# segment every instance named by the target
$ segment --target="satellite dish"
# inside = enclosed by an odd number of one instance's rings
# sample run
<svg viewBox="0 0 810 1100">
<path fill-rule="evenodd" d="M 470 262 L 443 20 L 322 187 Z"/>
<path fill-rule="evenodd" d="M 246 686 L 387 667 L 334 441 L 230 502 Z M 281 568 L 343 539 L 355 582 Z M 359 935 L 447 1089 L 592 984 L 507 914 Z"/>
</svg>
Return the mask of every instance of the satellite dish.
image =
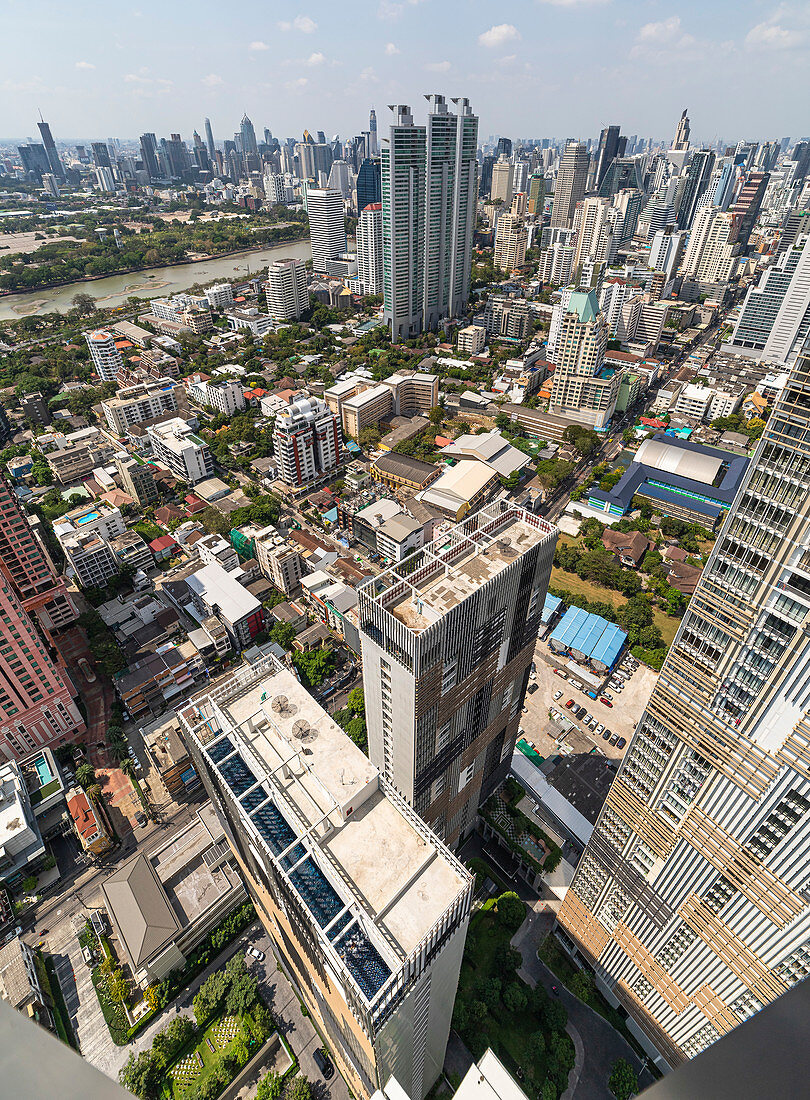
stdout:
<svg viewBox="0 0 810 1100">
<path fill-rule="evenodd" d="M 275 713 L 282 715 L 289 715 L 295 713 L 296 707 L 289 702 L 288 697 L 280 695 L 272 699 L 271 708 Z"/>
</svg>

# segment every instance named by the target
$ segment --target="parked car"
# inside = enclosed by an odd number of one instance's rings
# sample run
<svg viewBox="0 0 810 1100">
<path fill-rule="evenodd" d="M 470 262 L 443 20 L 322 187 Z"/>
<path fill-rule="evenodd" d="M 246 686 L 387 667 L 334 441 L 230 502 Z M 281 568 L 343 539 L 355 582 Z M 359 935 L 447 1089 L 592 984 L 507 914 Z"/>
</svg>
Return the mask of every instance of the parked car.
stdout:
<svg viewBox="0 0 810 1100">
<path fill-rule="evenodd" d="M 613 704 L 606 696 L 602 696 L 599 701 L 605 706 L 612 709 Z"/>
<path fill-rule="evenodd" d="M 577 681 L 578 680 L 571 679 L 571 684 L 573 688 L 579 691 L 583 691 L 583 686 L 581 682 Z"/>
<path fill-rule="evenodd" d="M 331 1060 L 320 1048 L 316 1048 L 313 1052 L 313 1057 L 315 1062 L 323 1076 L 327 1080 L 331 1078 L 334 1074 L 334 1066 Z"/>
<path fill-rule="evenodd" d="M 573 708 L 575 705 L 574 701 L 571 697 L 566 701 L 565 706 L 568 710 L 569 709 Z"/>
<path fill-rule="evenodd" d="M 585 694 L 590 698 L 594 700 L 598 699 L 597 698 L 597 694 L 595 692 L 591 691 L 587 691 Z"/>
<path fill-rule="evenodd" d="M 584 707 L 578 706 L 575 710 L 575 714 L 578 719 L 581 720 L 588 714 Z"/>
<path fill-rule="evenodd" d="M 602 734 L 603 739 L 608 740 L 612 735 L 611 729 L 605 728 Z"/>
<path fill-rule="evenodd" d="M 613 696 L 608 692 L 606 690 L 603 694 L 602 701 L 604 701 L 604 699 L 612 700 Z"/>
<path fill-rule="evenodd" d="M 265 953 L 255 947 L 249 946 L 246 950 L 246 954 L 260 962 L 264 961 L 265 957 Z"/>
<path fill-rule="evenodd" d="M 560 669 L 556 667 L 552 669 L 553 674 L 558 676 L 565 680 L 569 679 L 566 673 Z"/>
<path fill-rule="evenodd" d="M 610 739 L 610 744 L 616 746 L 618 745 L 618 741 L 619 739 L 618 735 L 612 735 Z"/>
<path fill-rule="evenodd" d="M 538 690 L 539 686 L 537 683 L 533 683 L 528 688 L 526 693 L 531 694 Z"/>
<path fill-rule="evenodd" d="M 591 717 L 590 713 L 586 712 L 582 720 L 586 724 L 590 724 L 591 718 Z"/>
<path fill-rule="evenodd" d="M 557 690 L 557 691 L 553 693 L 553 700 L 556 701 L 561 697 L 563 693 L 562 690 Z"/>
<path fill-rule="evenodd" d="M 620 736 L 616 743 L 616 747 L 620 749 L 624 748 L 626 744 L 626 739 Z"/>
<path fill-rule="evenodd" d="M 598 735 L 599 734 L 601 733 L 604 728 L 603 724 L 601 723 L 600 723 L 595 726 L 594 733 Z"/>
</svg>

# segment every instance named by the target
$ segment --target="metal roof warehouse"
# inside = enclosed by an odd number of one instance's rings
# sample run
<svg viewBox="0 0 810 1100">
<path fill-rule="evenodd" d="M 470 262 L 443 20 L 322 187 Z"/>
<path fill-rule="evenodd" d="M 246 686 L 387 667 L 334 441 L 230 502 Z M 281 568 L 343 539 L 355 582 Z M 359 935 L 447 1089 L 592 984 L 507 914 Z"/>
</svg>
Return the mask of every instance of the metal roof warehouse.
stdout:
<svg viewBox="0 0 810 1100">
<path fill-rule="evenodd" d="M 597 615 L 589 613 L 577 607 L 570 607 L 549 638 L 549 645 L 556 653 L 567 652 L 579 662 L 586 662 L 598 671 L 606 671 L 612 668 L 624 647 L 627 637 L 626 632 L 616 625 Z"/>
</svg>

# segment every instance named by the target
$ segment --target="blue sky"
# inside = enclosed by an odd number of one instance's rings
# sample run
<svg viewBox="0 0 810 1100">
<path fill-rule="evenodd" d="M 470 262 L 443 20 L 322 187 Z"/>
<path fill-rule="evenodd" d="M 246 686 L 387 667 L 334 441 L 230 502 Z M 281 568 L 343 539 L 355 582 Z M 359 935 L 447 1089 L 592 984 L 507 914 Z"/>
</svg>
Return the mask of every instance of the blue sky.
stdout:
<svg viewBox="0 0 810 1100">
<path fill-rule="evenodd" d="M 432 91 L 468 96 L 481 119 L 480 133 L 555 137 L 595 135 L 604 124 L 619 123 L 624 133 L 669 138 L 683 107 L 688 105 L 694 140 L 795 137 L 810 133 L 810 4 L 719 0 L 449 0 L 308 0 L 174 3 L 170 0 L 107 0 L 0 0 L 0 39 L 4 44 L 0 84 L 0 137 L 19 138 L 34 134 L 39 106 L 57 138 L 131 137 L 147 130 L 188 136 L 210 115 L 217 140 L 231 136 L 246 109 L 259 132 L 267 125 L 276 136 L 299 135 L 305 127 L 346 136 L 367 127 L 368 107 L 375 105 L 382 134 L 389 103 L 407 102 L 421 115 L 421 94 Z"/>
</svg>

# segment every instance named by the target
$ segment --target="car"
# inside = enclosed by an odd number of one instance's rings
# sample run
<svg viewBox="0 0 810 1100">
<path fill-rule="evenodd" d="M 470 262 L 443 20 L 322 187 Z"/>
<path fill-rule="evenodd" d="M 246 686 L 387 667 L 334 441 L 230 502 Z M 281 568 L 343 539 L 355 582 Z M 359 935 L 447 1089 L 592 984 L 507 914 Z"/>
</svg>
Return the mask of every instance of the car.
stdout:
<svg viewBox="0 0 810 1100">
<path fill-rule="evenodd" d="M 536 683 L 532 683 L 528 688 L 526 693 L 531 694 L 535 692 L 539 689 L 539 685 Z"/>
<path fill-rule="evenodd" d="M 528 708 L 524 706 L 522 709 L 522 713 L 528 713 Z"/>
<path fill-rule="evenodd" d="M 616 743 L 616 747 L 620 749 L 624 748 L 626 744 L 626 739 L 620 736 Z"/>
<path fill-rule="evenodd" d="M 598 723 L 595 727 L 593 732 L 597 735 L 601 733 L 604 728 L 603 724 L 602 723 Z"/>
<path fill-rule="evenodd" d="M 265 953 L 255 947 L 249 946 L 246 950 L 246 954 L 260 962 L 265 961 Z"/>
<path fill-rule="evenodd" d="M 599 700 L 603 705 L 609 708 L 612 708 L 613 704 L 606 696 L 602 696 Z"/>
<path fill-rule="evenodd" d="M 148 820 L 145 813 L 139 811 L 136 815 L 136 821 L 140 827 L 144 827 L 148 824 Z"/>
<path fill-rule="evenodd" d="M 536 672 L 532 671 L 531 673 L 530 671 L 530 678 L 532 681 L 536 681 L 537 677 Z"/>
<path fill-rule="evenodd" d="M 609 739 L 612 735 L 611 730 L 606 728 L 602 733 L 602 738 L 606 740 L 610 740 Z"/>
<path fill-rule="evenodd" d="M 319 1048 L 315 1048 L 313 1052 L 313 1058 L 326 1081 L 334 1075 L 334 1066 L 329 1057 Z"/>
<path fill-rule="evenodd" d="M 552 673 L 558 676 L 565 680 L 568 680 L 567 674 L 559 668 L 553 668 Z"/>
<path fill-rule="evenodd" d="M 613 697 L 609 692 L 605 691 L 602 697 L 602 701 L 604 701 L 604 699 L 612 700 Z"/>
<path fill-rule="evenodd" d="M 566 709 L 570 709 L 575 706 L 574 700 L 570 697 L 565 704 Z"/>
<path fill-rule="evenodd" d="M 563 693 L 562 690 L 557 690 L 557 691 L 553 693 L 553 700 L 556 701 L 561 697 Z"/>
<path fill-rule="evenodd" d="M 618 745 L 619 736 L 615 734 L 611 736 L 609 744 L 616 746 Z"/>
<path fill-rule="evenodd" d="M 579 720 L 583 720 L 587 713 L 584 707 L 578 706 L 574 713 Z"/>
<path fill-rule="evenodd" d="M 587 724 L 589 724 L 591 720 L 591 716 L 590 713 L 586 712 L 585 713 L 582 720 Z"/>
</svg>

